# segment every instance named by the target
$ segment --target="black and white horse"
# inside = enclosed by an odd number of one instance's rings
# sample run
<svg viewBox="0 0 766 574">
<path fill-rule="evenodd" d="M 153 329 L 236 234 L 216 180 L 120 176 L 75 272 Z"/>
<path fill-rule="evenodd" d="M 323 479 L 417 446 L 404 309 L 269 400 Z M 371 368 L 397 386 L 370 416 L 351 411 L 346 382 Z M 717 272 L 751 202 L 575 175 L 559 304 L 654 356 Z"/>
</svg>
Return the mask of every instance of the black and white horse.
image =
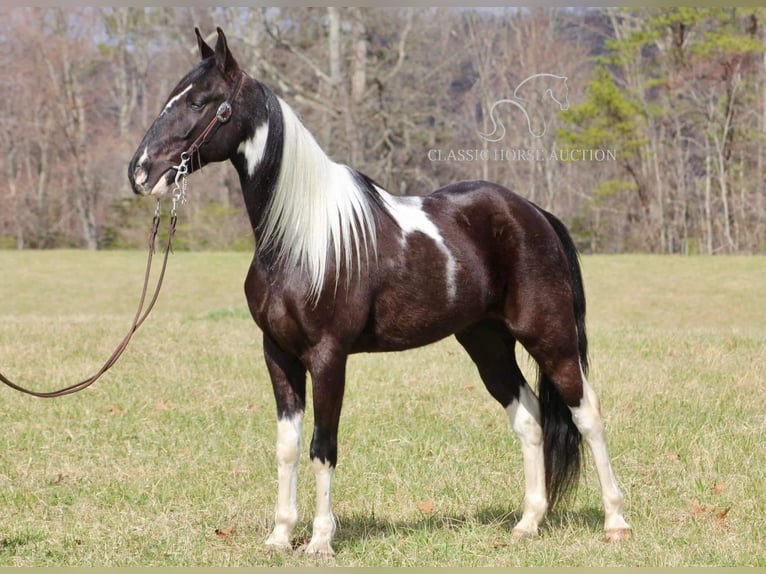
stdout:
<svg viewBox="0 0 766 574">
<path fill-rule="evenodd" d="M 129 178 L 136 193 L 158 195 L 168 192 L 179 170 L 193 171 L 208 163 L 230 160 L 238 172 L 257 247 L 244 286 L 251 314 L 263 332 L 264 353 L 276 400 L 278 488 L 275 525 L 265 544 L 278 548 L 291 548 L 291 534 L 298 520 L 297 477 L 308 372 L 311 376 L 315 424 L 309 452 L 318 492 L 311 539 L 306 552 L 332 556 L 331 542 L 336 528 L 331 506 L 331 483 L 337 460 L 337 439 L 348 355 L 361 352 L 398 351 L 431 343 L 454 334 L 477 366 L 488 391 L 506 411 L 523 451 L 525 486 L 523 514 L 513 533 L 515 537 L 534 536 L 547 509 L 577 482 L 582 435 L 590 446 L 602 489 L 607 539 L 620 540 L 630 531 L 623 517 L 623 498 L 610 465 L 597 398 L 586 381 L 587 353 L 584 294 L 577 254 L 565 227 L 552 215 L 500 185 L 481 180 L 451 184 L 424 197 L 393 197 L 362 173 L 329 159 L 289 106 L 265 86 L 240 69 L 220 28 L 214 50 L 196 33 L 202 60 L 178 83 L 129 164 Z M 514 350 L 517 340 L 539 364 L 539 399 L 527 384 L 515 360 Z"/>
</svg>

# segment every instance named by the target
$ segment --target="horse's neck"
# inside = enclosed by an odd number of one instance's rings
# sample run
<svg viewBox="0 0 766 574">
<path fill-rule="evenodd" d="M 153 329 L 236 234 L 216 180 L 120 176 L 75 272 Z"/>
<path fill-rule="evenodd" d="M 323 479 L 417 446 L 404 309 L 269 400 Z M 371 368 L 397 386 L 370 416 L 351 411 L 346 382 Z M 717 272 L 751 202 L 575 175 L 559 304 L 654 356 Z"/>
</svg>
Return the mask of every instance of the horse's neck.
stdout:
<svg viewBox="0 0 766 574">
<path fill-rule="evenodd" d="M 238 173 L 246 207 L 257 241 L 267 208 L 278 184 L 282 162 L 284 125 L 279 100 L 273 92 L 264 86 L 258 85 L 264 96 L 264 100 L 258 101 L 253 105 L 265 106 L 267 119 L 265 123 L 258 123 L 252 127 L 251 136 L 240 144 L 231 160 Z"/>
<path fill-rule="evenodd" d="M 252 137 L 240 145 L 234 163 L 240 174 L 246 204 L 256 238 L 257 248 L 261 257 L 286 268 L 301 268 L 310 278 L 311 296 L 318 296 L 325 283 L 327 271 L 334 267 L 336 284 L 341 265 L 348 270 L 361 267 L 364 254 L 374 253 L 376 232 L 373 210 L 363 188 L 356 179 L 355 172 L 330 160 L 290 108 L 269 91 L 265 91 L 268 110 L 268 127 L 264 136 L 264 126 L 254 127 Z"/>
<path fill-rule="evenodd" d="M 265 102 L 268 111 L 267 122 L 253 126 L 251 136 L 241 143 L 232 161 L 239 174 L 243 193 L 254 230 L 258 233 L 269 227 L 270 210 L 284 208 L 284 204 L 292 201 L 294 193 L 308 195 L 306 191 L 322 187 L 324 182 L 338 166 L 329 159 L 290 107 L 264 86 Z"/>
</svg>

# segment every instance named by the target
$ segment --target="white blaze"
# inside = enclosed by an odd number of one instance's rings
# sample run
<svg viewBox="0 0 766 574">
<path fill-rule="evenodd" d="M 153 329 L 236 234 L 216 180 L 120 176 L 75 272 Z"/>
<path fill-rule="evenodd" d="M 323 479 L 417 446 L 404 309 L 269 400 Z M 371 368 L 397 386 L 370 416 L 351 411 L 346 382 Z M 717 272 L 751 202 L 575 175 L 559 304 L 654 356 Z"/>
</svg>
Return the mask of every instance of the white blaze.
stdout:
<svg viewBox="0 0 766 574">
<path fill-rule="evenodd" d="M 162 111 L 160 115 L 164 114 L 184 95 L 193 88 L 193 84 L 189 84 L 184 90 L 175 96 L 167 103 L 165 107 Z"/>
</svg>

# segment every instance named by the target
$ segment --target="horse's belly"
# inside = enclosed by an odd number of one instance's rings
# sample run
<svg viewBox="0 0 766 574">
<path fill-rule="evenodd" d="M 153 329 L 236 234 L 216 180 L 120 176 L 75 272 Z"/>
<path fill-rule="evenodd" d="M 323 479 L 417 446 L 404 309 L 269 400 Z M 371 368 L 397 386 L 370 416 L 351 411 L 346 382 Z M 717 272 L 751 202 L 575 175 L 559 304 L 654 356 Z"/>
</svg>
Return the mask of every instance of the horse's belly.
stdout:
<svg viewBox="0 0 766 574">
<path fill-rule="evenodd" d="M 451 312 L 429 309 L 425 306 L 407 304 L 393 306 L 389 308 L 379 308 L 370 330 L 366 331 L 360 339 L 357 351 L 398 351 L 430 344 L 451 335 L 477 320 L 480 313 Z"/>
</svg>

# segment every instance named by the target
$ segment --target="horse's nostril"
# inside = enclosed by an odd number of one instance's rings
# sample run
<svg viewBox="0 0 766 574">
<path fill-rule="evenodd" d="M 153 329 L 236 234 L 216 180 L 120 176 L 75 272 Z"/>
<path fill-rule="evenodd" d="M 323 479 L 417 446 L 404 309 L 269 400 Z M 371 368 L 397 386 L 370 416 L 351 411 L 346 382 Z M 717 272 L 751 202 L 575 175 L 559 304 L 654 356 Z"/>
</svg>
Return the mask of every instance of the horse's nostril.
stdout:
<svg viewBox="0 0 766 574">
<path fill-rule="evenodd" d="M 146 181 L 148 177 L 147 173 L 143 167 L 137 167 L 134 173 L 134 180 L 137 185 L 143 185 Z"/>
</svg>

